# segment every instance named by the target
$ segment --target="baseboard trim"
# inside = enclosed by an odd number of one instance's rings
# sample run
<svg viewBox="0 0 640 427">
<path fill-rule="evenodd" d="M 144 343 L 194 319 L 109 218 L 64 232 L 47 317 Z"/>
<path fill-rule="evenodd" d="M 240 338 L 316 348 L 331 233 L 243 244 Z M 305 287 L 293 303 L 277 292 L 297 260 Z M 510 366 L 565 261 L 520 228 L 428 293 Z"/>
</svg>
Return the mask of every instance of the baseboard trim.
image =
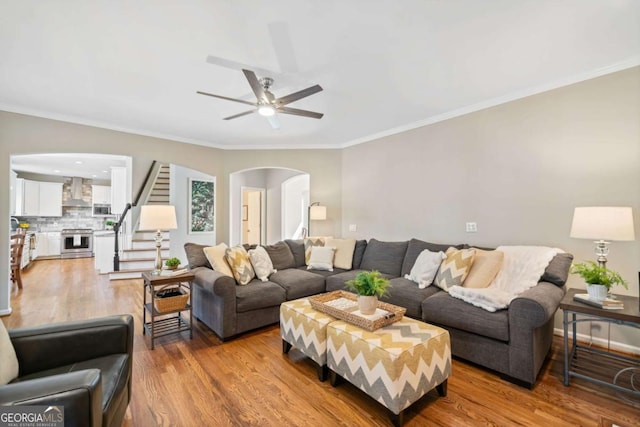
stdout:
<svg viewBox="0 0 640 427">
<path fill-rule="evenodd" d="M 585 334 L 577 333 L 576 336 L 579 341 L 586 342 L 592 342 L 595 346 L 603 348 L 610 348 L 613 350 L 635 355 L 640 355 L 640 347 L 633 346 L 628 344 L 622 343 L 615 341 L 609 341 L 605 339 L 597 337 L 593 337 Z M 555 335 L 563 337 L 564 333 L 563 329 L 554 328 L 554 333 Z"/>
</svg>

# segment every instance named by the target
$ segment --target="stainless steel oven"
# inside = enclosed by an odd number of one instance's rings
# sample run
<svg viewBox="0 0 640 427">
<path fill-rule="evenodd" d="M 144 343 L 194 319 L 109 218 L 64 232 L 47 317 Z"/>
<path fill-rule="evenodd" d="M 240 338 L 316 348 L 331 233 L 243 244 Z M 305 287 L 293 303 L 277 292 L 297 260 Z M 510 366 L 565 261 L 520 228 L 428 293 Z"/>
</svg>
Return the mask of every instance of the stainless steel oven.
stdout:
<svg viewBox="0 0 640 427">
<path fill-rule="evenodd" d="M 61 258 L 74 258 L 93 257 L 93 230 L 89 229 L 63 229 L 61 232 Z"/>
</svg>

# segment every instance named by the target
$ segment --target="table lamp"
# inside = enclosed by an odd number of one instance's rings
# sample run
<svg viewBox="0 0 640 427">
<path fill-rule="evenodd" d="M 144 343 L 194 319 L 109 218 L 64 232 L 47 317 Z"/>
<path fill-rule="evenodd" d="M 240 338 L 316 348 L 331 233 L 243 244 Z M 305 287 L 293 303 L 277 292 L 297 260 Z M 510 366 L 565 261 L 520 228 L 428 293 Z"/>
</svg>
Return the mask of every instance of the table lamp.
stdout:
<svg viewBox="0 0 640 427">
<path fill-rule="evenodd" d="M 634 241 L 635 237 L 632 211 L 632 207 L 575 207 L 570 236 L 571 238 L 591 239 L 595 241 L 596 245 L 595 251 L 598 263 L 601 267 L 606 267 L 607 257 L 609 250 L 608 245 L 610 241 Z"/>
<path fill-rule="evenodd" d="M 155 268 L 153 274 L 160 275 L 162 268 L 161 247 L 163 235 L 161 230 L 177 229 L 177 223 L 174 205 L 142 205 L 141 210 L 139 230 L 156 230 L 156 235 L 155 239 L 156 247 L 156 251 Z"/>
</svg>

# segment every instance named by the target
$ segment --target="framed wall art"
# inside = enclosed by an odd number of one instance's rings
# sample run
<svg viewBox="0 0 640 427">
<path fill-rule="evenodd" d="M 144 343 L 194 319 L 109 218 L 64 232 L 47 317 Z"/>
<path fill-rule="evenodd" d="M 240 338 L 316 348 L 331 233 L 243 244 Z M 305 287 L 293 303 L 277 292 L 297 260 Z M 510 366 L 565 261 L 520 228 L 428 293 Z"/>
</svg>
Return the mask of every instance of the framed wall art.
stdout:
<svg viewBox="0 0 640 427">
<path fill-rule="evenodd" d="M 189 184 L 188 221 L 188 234 L 215 233 L 215 179 L 210 180 L 206 180 L 189 178 Z"/>
</svg>

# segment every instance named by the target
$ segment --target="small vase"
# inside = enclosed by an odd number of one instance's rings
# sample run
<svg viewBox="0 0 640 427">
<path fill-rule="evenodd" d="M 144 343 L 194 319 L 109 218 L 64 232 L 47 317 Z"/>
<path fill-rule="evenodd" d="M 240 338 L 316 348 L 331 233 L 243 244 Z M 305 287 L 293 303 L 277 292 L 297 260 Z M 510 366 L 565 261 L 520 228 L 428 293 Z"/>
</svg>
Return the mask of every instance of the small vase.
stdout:
<svg viewBox="0 0 640 427">
<path fill-rule="evenodd" d="M 357 299 L 359 310 L 363 315 L 370 315 L 375 313 L 378 303 L 378 297 L 374 295 L 375 296 L 368 296 L 358 295 Z"/>
<path fill-rule="evenodd" d="M 598 301 L 602 301 L 606 299 L 608 294 L 608 290 L 606 286 L 597 284 L 588 284 L 586 285 L 589 298 Z"/>
</svg>

